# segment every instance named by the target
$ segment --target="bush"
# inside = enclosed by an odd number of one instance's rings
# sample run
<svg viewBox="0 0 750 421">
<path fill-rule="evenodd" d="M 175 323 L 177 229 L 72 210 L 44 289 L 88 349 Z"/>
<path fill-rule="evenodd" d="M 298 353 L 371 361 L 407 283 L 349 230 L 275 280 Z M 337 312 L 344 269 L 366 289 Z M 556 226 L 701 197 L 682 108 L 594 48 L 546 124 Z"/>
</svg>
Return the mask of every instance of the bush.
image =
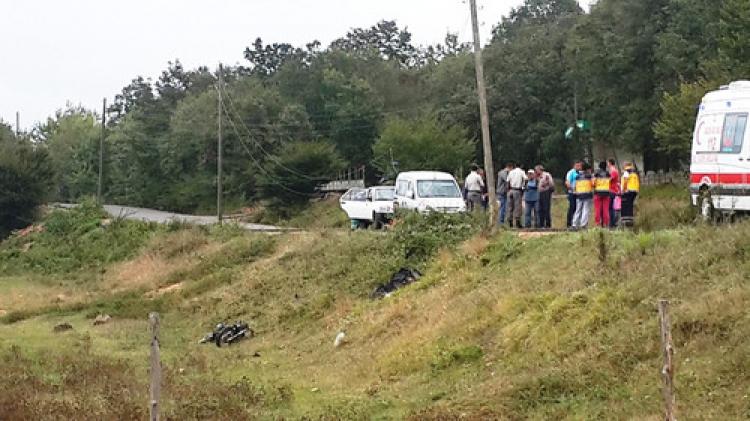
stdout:
<svg viewBox="0 0 750 421">
<path fill-rule="evenodd" d="M 135 254 L 158 229 L 157 225 L 117 219 L 106 227 L 101 223 L 107 217 L 103 210 L 92 202 L 88 201 L 78 207 L 68 210 L 56 210 L 44 220 L 44 231 L 25 236 L 12 238 L 0 247 L 0 269 L 6 273 L 24 270 L 46 274 L 59 273 L 67 273 L 88 268 L 101 267 L 110 263 L 121 261 Z"/>
<path fill-rule="evenodd" d="M 396 225 L 391 240 L 391 245 L 398 253 L 400 258 L 405 259 L 407 264 L 418 265 L 432 256 L 442 247 L 457 245 L 479 231 L 479 227 L 469 214 L 446 214 L 434 212 L 426 214 L 412 212 L 402 214 Z"/>
<path fill-rule="evenodd" d="M 282 148 L 278 157 L 272 157 L 264 167 L 258 181 L 259 196 L 267 201 L 270 208 L 283 216 L 288 216 L 290 211 L 304 206 L 315 193 L 317 186 L 325 181 L 330 180 L 333 174 L 343 168 L 344 163 L 334 146 L 325 142 L 301 142 L 289 143 Z"/>
<path fill-rule="evenodd" d="M 0 239 L 5 238 L 12 230 L 30 225 L 34 219 L 34 214 L 39 205 L 46 201 L 52 188 L 53 170 L 47 151 L 24 142 L 12 139 L 6 140 L 0 139 Z"/>
</svg>

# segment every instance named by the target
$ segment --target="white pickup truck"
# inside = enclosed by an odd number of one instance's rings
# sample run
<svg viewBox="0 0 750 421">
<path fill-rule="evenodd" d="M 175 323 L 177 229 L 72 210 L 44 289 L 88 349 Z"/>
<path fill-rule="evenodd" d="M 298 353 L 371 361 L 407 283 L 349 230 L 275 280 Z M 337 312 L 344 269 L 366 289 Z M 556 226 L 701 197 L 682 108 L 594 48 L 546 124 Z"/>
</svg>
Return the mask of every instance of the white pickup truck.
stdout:
<svg viewBox="0 0 750 421">
<path fill-rule="evenodd" d="M 377 229 L 381 228 L 393 218 L 394 210 L 395 188 L 387 186 L 364 188 L 355 188 L 348 191 L 340 198 L 340 206 L 347 214 L 349 218 L 359 226 L 364 227 L 372 226 Z"/>
</svg>

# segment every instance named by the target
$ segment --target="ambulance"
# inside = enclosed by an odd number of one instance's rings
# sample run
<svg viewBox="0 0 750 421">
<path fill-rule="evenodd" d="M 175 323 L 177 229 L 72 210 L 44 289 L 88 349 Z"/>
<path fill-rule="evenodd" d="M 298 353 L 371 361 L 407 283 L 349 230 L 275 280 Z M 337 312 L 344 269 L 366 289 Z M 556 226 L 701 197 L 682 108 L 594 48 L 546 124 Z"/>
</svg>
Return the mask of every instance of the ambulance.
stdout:
<svg viewBox="0 0 750 421">
<path fill-rule="evenodd" d="M 731 215 L 750 211 L 750 143 L 748 127 L 748 117 L 750 113 L 750 81 L 737 81 L 705 95 L 699 108 L 693 138 L 691 157 L 691 196 L 693 205 L 698 206 L 701 214 L 706 220 L 719 215 Z"/>
</svg>

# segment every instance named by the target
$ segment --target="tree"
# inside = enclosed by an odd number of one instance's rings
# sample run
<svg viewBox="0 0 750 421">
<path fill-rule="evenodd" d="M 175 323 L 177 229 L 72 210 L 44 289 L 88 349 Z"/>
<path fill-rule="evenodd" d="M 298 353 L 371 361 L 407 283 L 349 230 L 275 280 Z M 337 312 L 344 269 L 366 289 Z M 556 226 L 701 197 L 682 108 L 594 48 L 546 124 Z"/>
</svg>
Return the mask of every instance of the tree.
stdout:
<svg viewBox="0 0 750 421">
<path fill-rule="evenodd" d="M 585 117 L 593 123 L 596 139 L 617 147 L 645 153 L 647 167 L 653 163 L 655 144 L 652 127 L 659 112 L 659 101 L 665 81 L 659 78 L 657 71 L 656 47 L 659 34 L 663 32 L 669 17 L 665 15 L 669 0 L 636 0 L 625 2 L 614 0 L 602 0 L 592 6 L 591 13 L 578 23 L 567 46 L 566 55 L 571 58 L 572 64 L 569 78 L 578 88 L 581 109 Z"/>
<path fill-rule="evenodd" d="M 354 54 L 368 54 L 372 51 L 377 52 L 382 59 L 398 63 L 405 68 L 415 67 L 420 64 L 418 49 L 411 43 L 412 35 L 407 29 L 401 30 L 395 21 L 387 21 L 383 20 L 369 28 L 356 28 L 348 32 L 345 37 L 336 40 L 332 43 L 330 49 L 339 50 Z"/>
<path fill-rule="evenodd" d="M 262 168 L 258 177 L 259 198 L 264 199 L 269 207 L 281 215 L 287 215 L 296 208 L 303 206 L 313 197 L 317 186 L 330 179 L 339 171 L 344 168 L 344 162 L 336 151 L 333 145 L 324 141 L 294 142 L 285 144 L 281 149 L 276 159 L 268 160 Z"/>
<path fill-rule="evenodd" d="M 703 96 L 710 90 L 715 89 L 719 85 L 702 80 L 694 83 L 683 83 L 677 93 L 665 93 L 661 103 L 661 115 L 654 125 L 654 130 L 658 143 L 659 150 L 667 155 L 672 163 L 685 164 L 689 162 L 693 134 L 697 113 Z"/>
<path fill-rule="evenodd" d="M 466 130 L 458 126 L 443 127 L 435 117 L 424 117 L 417 120 L 406 120 L 397 118 L 387 121 L 380 138 L 373 147 L 374 155 L 374 161 L 379 169 L 385 174 L 395 175 L 395 171 L 392 165 L 392 159 L 398 162 L 398 171 L 425 170 L 441 170 L 453 173 L 468 168 L 474 157 L 475 142 L 470 139 Z"/>
<path fill-rule="evenodd" d="M 323 76 L 320 88 L 320 97 L 323 108 L 315 130 L 324 137 L 329 138 L 343 158 L 352 166 L 364 165 L 370 162 L 372 155 L 372 146 L 378 134 L 378 126 L 382 118 L 383 105 L 382 100 L 366 80 L 354 77 L 349 78 L 339 71 L 330 68 L 323 71 Z"/>
<path fill-rule="evenodd" d="M 250 67 L 247 73 L 254 75 L 266 77 L 274 74 L 280 70 L 285 63 L 292 61 L 298 62 L 308 66 L 317 54 L 320 44 L 317 40 L 307 44 L 305 49 L 297 48 L 287 43 L 276 43 L 265 45 L 261 38 L 257 38 L 251 47 L 247 47 L 244 52 L 244 58 L 250 62 Z"/>
<path fill-rule="evenodd" d="M 60 110 L 44 124 L 39 126 L 35 130 L 35 138 L 47 148 L 56 176 L 56 196 L 58 200 L 67 201 L 75 201 L 84 196 L 96 194 L 97 185 L 100 130 L 99 117 L 93 113 L 79 107 L 70 107 L 65 110 Z"/>
<path fill-rule="evenodd" d="M 743 0 L 725 0 L 720 13 L 720 23 L 719 48 L 720 56 L 732 76 L 743 77 L 750 75 L 750 63 L 747 62 L 750 55 L 750 46 L 748 42 L 750 38 L 750 2 Z"/>
<path fill-rule="evenodd" d="M 525 0 L 524 4 L 516 8 L 512 9 L 508 17 L 503 17 L 501 23 L 493 28 L 493 41 L 502 43 L 511 42 L 519 33 L 523 28 L 532 25 L 543 25 L 556 22 L 563 16 L 574 16 L 581 15 L 583 11 L 576 0 Z"/>
<path fill-rule="evenodd" d="M 36 209 L 47 200 L 52 187 L 52 182 L 54 173 L 47 151 L 41 147 L 34 147 L 31 143 L 15 139 L 8 135 L 10 128 L 4 124 L 0 124 L 0 238 L 7 236 L 11 230 L 27 226 L 33 222 Z"/>
</svg>

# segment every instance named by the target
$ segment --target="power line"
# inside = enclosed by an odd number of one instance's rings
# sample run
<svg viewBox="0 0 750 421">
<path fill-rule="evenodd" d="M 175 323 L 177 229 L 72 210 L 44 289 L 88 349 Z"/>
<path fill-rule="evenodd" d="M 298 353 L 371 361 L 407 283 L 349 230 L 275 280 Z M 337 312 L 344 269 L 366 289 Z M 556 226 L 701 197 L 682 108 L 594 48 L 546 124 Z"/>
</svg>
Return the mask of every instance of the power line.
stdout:
<svg viewBox="0 0 750 421">
<path fill-rule="evenodd" d="M 326 181 L 331 179 L 329 178 L 313 177 L 293 169 L 289 168 L 282 164 L 278 157 L 267 152 L 263 146 L 257 141 L 253 139 L 252 134 L 248 127 L 244 125 L 244 123 L 241 118 L 238 112 L 236 112 L 232 98 L 226 93 L 226 97 L 229 102 L 230 107 L 238 118 L 240 122 L 244 127 L 247 133 L 249 138 L 264 155 L 269 159 L 277 164 L 281 168 L 286 170 L 291 173 L 310 180 L 315 181 Z"/>
<path fill-rule="evenodd" d="M 229 123 L 241 144 L 247 153 L 250 159 L 258 169 L 266 175 L 270 180 L 275 182 L 279 187 L 288 192 L 302 196 L 308 197 L 312 197 L 315 195 L 298 191 L 287 186 L 280 180 L 269 173 L 267 169 L 263 167 L 260 163 L 254 156 L 252 152 L 242 139 L 242 137 L 236 125 L 227 111 L 226 107 L 222 107 Z"/>
</svg>

